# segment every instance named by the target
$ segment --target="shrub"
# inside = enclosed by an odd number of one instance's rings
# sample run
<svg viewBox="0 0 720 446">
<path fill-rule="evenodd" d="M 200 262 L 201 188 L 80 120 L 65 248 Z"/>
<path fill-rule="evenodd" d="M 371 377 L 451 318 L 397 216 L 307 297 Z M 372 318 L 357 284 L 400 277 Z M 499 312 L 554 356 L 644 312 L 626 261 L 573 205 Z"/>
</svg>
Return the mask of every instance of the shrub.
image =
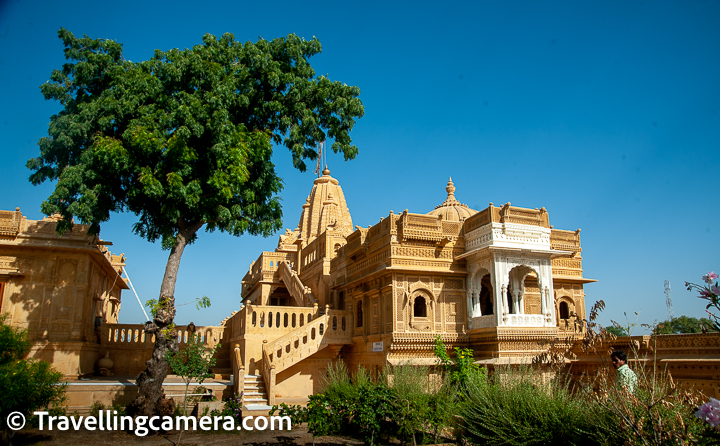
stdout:
<svg viewBox="0 0 720 446">
<path fill-rule="evenodd" d="M 475 443 L 497 445 L 577 445 L 606 444 L 609 439 L 612 422 L 602 410 L 588 398 L 571 393 L 566 379 L 559 377 L 546 384 L 540 383 L 536 369 L 524 366 L 518 369 L 506 368 L 498 370 L 487 379 L 474 378 L 469 381 L 467 402 L 462 411 L 465 422 L 465 428 L 469 439 Z"/>
<path fill-rule="evenodd" d="M 64 399 L 65 391 L 65 385 L 60 385 L 62 374 L 52 368 L 49 363 L 26 358 L 31 346 L 25 331 L 10 327 L 4 323 L 7 315 L 2 315 L 0 319 L 0 390 L 0 427 L 2 434 L 1 440 L 9 442 L 11 435 L 6 424 L 8 415 L 13 412 L 21 412 L 27 417 L 38 409 L 60 405 Z"/>
<path fill-rule="evenodd" d="M 438 360 L 438 364 L 449 378 L 451 384 L 455 384 L 464 390 L 470 380 L 475 378 L 484 379 L 486 372 L 486 368 L 480 368 L 474 361 L 473 351 L 469 349 L 454 348 L 455 354 L 454 362 L 447 353 L 447 348 L 440 337 L 436 335 L 434 352 Z"/>
</svg>

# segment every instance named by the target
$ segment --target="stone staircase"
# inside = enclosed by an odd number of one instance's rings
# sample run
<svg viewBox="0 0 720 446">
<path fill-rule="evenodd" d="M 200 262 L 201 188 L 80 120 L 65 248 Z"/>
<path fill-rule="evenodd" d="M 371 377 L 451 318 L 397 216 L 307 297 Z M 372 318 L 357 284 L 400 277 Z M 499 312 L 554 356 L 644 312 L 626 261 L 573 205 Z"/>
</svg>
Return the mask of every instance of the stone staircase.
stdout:
<svg viewBox="0 0 720 446">
<path fill-rule="evenodd" d="M 326 307 L 324 314 L 320 313 L 315 319 L 298 328 L 263 345 L 262 379 L 266 385 L 270 396 L 267 404 L 274 405 L 273 389 L 276 383 L 276 375 L 281 372 L 311 356 L 322 349 L 329 347 L 333 349 L 335 357 L 338 354 L 343 345 L 352 344 L 351 314 L 345 311 L 333 310 Z"/>
<path fill-rule="evenodd" d="M 287 261 L 281 261 L 279 269 L 280 269 L 282 280 L 291 295 L 295 300 L 298 307 L 312 306 L 318 302 L 313 296 L 310 288 L 304 285 L 300 279 L 297 273 Z"/>
<path fill-rule="evenodd" d="M 243 395 L 242 399 L 243 405 L 268 405 L 268 398 L 263 379 L 261 375 L 245 375 Z"/>
</svg>

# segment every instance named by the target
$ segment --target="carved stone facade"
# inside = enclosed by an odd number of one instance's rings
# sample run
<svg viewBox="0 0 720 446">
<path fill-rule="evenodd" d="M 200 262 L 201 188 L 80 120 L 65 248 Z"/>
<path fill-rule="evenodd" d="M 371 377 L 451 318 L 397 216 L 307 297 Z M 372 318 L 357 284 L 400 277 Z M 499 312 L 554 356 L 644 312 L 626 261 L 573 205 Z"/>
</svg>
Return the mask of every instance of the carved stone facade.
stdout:
<svg viewBox="0 0 720 446">
<path fill-rule="evenodd" d="M 323 356 L 327 362 L 338 354 L 352 366 L 379 366 L 409 361 L 416 364 L 434 364 L 434 338 L 440 336 L 449 347 L 473 348 L 477 357 L 489 364 L 499 361 L 521 361 L 542 350 L 544 342 L 564 332 L 563 336 L 583 335 L 580 321 L 585 313 L 583 285 L 594 280 L 583 278 L 579 231 L 559 231 L 550 226 L 547 210 L 492 205 L 479 212 L 457 201 L 452 180 L 447 183 L 447 199 L 428 214 L 390 213 L 373 226 L 352 228 L 351 217 L 338 181 L 327 170 L 315 181 L 296 229 L 281 235 L 276 252 L 263 252 L 243 279 L 243 311 L 232 317 L 251 322 L 251 314 L 292 313 L 294 306 L 312 307 L 313 327 L 333 334 L 329 339 L 304 341 L 307 324 L 286 326 L 290 331 L 278 339 L 269 326 L 244 322 L 245 329 L 233 332 L 230 342 L 237 342 L 241 365 L 247 374 L 263 374 L 270 401 L 287 396 L 277 389 L 304 385 L 302 376 L 314 372 L 302 369 L 307 357 L 319 354 L 324 347 L 330 347 L 334 354 Z M 288 367 L 299 372 L 287 377 Z"/>
<path fill-rule="evenodd" d="M 101 323 L 117 323 L 121 302 L 121 290 L 129 288 L 121 276 L 125 260 L 124 255 L 113 255 L 107 248 L 111 243 L 86 234 L 87 226 L 77 225 L 62 237 L 56 234 L 56 218 L 48 217 L 40 221 L 28 220 L 17 207 L 15 211 L 0 211 L 0 314 L 7 314 L 5 323 L 27 330 L 29 339 L 35 344 L 29 356 L 50 361 L 58 370 L 68 376 L 77 376 L 94 372 L 99 353 Z"/>
</svg>

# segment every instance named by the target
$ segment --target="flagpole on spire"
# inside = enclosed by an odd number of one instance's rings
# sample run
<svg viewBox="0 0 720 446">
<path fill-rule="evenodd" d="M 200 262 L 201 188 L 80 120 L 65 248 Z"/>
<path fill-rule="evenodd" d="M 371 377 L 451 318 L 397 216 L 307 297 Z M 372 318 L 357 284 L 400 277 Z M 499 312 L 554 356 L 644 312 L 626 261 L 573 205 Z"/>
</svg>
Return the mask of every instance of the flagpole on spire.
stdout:
<svg viewBox="0 0 720 446">
<path fill-rule="evenodd" d="M 321 175 L 323 154 L 324 144 L 325 146 L 325 141 L 321 141 L 318 145 L 318 152 L 317 163 L 315 171 L 315 174 L 316 172 L 318 179 Z"/>
</svg>

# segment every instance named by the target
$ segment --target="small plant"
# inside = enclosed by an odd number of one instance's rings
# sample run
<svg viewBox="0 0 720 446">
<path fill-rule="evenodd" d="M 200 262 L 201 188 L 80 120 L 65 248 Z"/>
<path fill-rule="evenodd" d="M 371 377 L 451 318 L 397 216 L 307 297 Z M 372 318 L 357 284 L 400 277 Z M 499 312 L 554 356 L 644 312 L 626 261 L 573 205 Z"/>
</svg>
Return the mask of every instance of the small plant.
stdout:
<svg viewBox="0 0 720 446">
<path fill-rule="evenodd" d="M 473 351 L 470 349 L 462 349 L 455 346 L 455 360 L 453 361 L 448 354 L 446 346 L 439 335 L 435 339 L 435 345 L 434 352 L 438 360 L 438 364 L 448 375 L 450 380 L 450 384 L 456 384 L 465 389 L 469 381 L 475 377 L 479 377 L 484 380 L 487 374 L 486 369 L 479 367 L 474 361 Z"/>
<path fill-rule="evenodd" d="M 98 401 L 96 401 L 91 405 L 90 410 L 90 416 L 96 417 L 96 419 L 99 415 L 101 411 L 105 410 L 105 405 Z"/>
<path fill-rule="evenodd" d="M 183 404 L 183 411 L 186 412 L 187 408 L 187 395 L 190 383 L 194 380 L 200 385 L 204 380 L 213 376 L 208 370 L 216 364 L 214 356 L 220 346 L 220 344 L 208 349 L 205 345 L 200 342 L 199 336 L 194 333 L 189 333 L 186 344 L 177 352 L 168 351 L 166 354 L 166 359 L 174 372 L 184 380 L 185 384 L 185 388 Z"/>
<path fill-rule="evenodd" d="M 213 376 L 208 370 L 216 364 L 215 355 L 220 344 L 208 349 L 207 347 L 200 342 L 199 336 L 194 333 L 189 333 L 186 344 L 177 353 L 169 349 L 166 353 L 165 358 L 174 372 L 182 378 L 185 383 L 185 387 L 183 401 L 183 407 L 181 413 L 184 417 L 187 413 L 187 396 L 190 383 L 195 379 L 198 384 L 202 384 L 204 380 Z M 180 433 L 176 444 L 179 444 L 184 431 L 184 428 Z M 175 409 L 177 411 L 177 405 Z"/>
<path fill-rule="evenodd" d="M 236 423 L 240 423 L 242 420 L 242 408 L 243 404 L 242 401 L 244 393 L 245 392 L 241 392 L 226 400 L 222 410 L 219 412 L 215 410 L 212 411 L 211 414 L 216 414 L 220 416 L 229 416 L 234 418 Z"/>
</svg>

